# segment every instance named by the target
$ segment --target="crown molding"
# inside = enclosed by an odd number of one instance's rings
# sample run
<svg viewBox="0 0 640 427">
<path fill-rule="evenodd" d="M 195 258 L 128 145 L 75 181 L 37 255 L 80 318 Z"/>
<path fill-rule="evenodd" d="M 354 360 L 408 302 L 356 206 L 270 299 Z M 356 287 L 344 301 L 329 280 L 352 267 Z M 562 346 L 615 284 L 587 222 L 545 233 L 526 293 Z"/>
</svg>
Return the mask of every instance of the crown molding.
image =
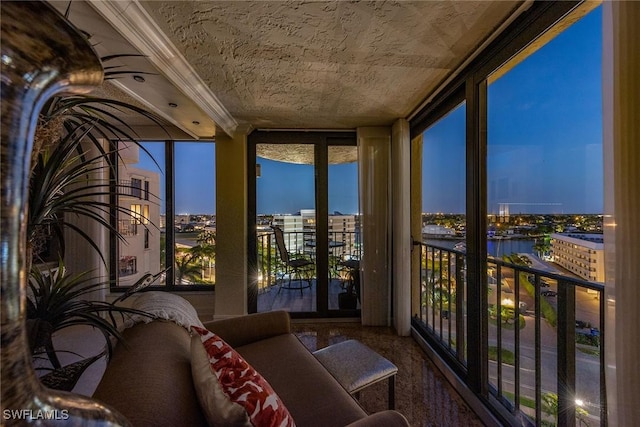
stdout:
<svg viewBox="0 0 640 427">
<path fill-rule="evenodd" d="M 138 0 L 126 1 L 92 1 L 88 3 L 130 43 L 165 75 L 167 79 L 187 96 L 220 127 L 228 134 L 233 135 L 238 125 L 236 121 L 196 72 L 182 54 L 143 7 Z"/>
</svg>

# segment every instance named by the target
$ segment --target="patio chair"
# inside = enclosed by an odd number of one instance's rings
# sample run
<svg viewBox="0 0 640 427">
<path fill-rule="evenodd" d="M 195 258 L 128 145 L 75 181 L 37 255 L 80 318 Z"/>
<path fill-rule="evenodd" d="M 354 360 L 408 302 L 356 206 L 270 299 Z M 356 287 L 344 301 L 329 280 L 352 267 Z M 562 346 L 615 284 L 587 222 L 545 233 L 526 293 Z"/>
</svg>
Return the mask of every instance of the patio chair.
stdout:
<svg viewBox="0 0 640 427">
<path fill-rule="evenodd" d="M 311 279 L 310 272 L 312 266 L 314 266 L 314 262 L 305 258 L 292 257 L 288 251 L 285 244 L 283 230 L 277 226 L 272 226 L 281 260 L 285 267 L 289 276 L 288 284 L 286 286 L 283 284 L 279 287 L 278 295 L 282 289 L 295 290 L 300 290 L 301 295 L 302 297 L 302 290 L 311 287 Z M 294 286 L 293 276 L 297 276 L 298 280 L 297 279 L 298 286 Z M 307 285 L 303 284 L 306 280 Z M 302 279 L 304 275 L 305 280 Z"/>
</svg>

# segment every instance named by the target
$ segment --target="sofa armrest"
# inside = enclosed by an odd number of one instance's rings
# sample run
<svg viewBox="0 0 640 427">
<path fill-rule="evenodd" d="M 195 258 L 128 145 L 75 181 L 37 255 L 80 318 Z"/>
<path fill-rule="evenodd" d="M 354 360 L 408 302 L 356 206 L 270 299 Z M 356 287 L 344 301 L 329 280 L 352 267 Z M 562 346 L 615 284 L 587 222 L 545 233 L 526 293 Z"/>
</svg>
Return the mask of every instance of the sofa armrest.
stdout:
<svg viewBox="0 0 640 427">
<path fill-rule="evenodd" d="M 387 410 L 372 414 L 364 418 L 358 420 L 348 425 L 347 427 L 392 427 L 396 426 L 409 427 L 409 424 L 406 418 L 398 412 L 393 410 Z"/>
<path fill-rule="evenodd" d="M 204 323 L 205 327 L 219 336 L 228 343 L 231 347 L 238 347 L 268 338 L 284 334 L 291 334 L 290 319 L 288 312 L 284 311 L 274 311 L 272 312 L 260 313 L 220 320 L 209 321 Z"/>
</svg>

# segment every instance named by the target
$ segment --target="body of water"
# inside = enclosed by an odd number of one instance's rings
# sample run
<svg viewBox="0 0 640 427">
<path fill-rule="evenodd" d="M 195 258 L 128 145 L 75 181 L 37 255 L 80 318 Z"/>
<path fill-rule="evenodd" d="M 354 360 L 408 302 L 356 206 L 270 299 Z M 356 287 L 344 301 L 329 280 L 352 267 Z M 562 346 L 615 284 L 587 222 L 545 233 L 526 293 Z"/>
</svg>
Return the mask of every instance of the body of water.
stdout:
<svg viewBox="0 0 640 427">
<path fill-rule="evenodd" d="M 533 247 L 535 243 L 535 239 L 499 239 L 495 240 L 489 240 L 487 243 L 488 254 L 498 258 L 504 255 L 509 255 L 513 253 L 534 253 Z M 446 248 L 453 249 L 456 244 L 463 240 L 435 239 L 427 239 L 423 241 L 427 244 Z"/>
</svg>

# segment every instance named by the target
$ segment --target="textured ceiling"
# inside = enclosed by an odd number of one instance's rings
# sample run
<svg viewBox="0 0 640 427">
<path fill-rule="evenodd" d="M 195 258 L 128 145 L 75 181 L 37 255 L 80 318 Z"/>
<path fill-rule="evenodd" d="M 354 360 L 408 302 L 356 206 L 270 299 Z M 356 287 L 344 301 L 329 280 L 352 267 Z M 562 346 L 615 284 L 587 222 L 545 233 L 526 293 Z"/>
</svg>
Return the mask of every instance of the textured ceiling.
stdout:
<svg viewBox="0 0 640 427">
<path fill-rule="evenodd" d="M 239 124 L 249 124 L 256 128 L 354 128 L 360 126 L 385 125 L 408 115 L 511 14 L 520 1 L 430 1 L 408 2 L 377 1 L 373 2 L 229 1 L 147 1 L 140 3 L 186 59 L 206 85 Z"/>
<path fill-rule="evenodd" d="M 117 89 L 106 87 L 104 91 L 136 101 L 159 114 L 172 125 L 171 134 L 176 139 L 211 139 L 219 128 L 228 133 L 254 128 L 303 129 L 351 129 L 362 126 L 389 125 L 399 118 L 406 118 L 428 98 L 506 21 L 523 10 L 522 1 L 492 0 L 468 1 L 367 2 L 355 1 L 184 1 L 97 0 L 89 2 L 74 0 L 71 4 L 71 21 L 91 35 L 91 40 L 100 56 L 127 53 L 142 53 L 141 57 L 119 58 L 115 63 L 127 70 L 145 71 L 146 82 L 140 83 L 127 76 L 116 82 Z M 149 126 L 140 133 L 142 138 L 161 138 L 165 136 Z M 67 0 L 48 0 L 63 13 L 68 4 Z"/>
<path fill-rule="evenodd" d="M 300 164 L 315 164 L 314 150 L 314 146 L 307 144 L 256 144 L 256 157 L 289 163 Z M 358 157 L 357 146 L 330 146 L 328 150 L 328 164 L 352 163 L 357 161 Z"/>
</svg>

